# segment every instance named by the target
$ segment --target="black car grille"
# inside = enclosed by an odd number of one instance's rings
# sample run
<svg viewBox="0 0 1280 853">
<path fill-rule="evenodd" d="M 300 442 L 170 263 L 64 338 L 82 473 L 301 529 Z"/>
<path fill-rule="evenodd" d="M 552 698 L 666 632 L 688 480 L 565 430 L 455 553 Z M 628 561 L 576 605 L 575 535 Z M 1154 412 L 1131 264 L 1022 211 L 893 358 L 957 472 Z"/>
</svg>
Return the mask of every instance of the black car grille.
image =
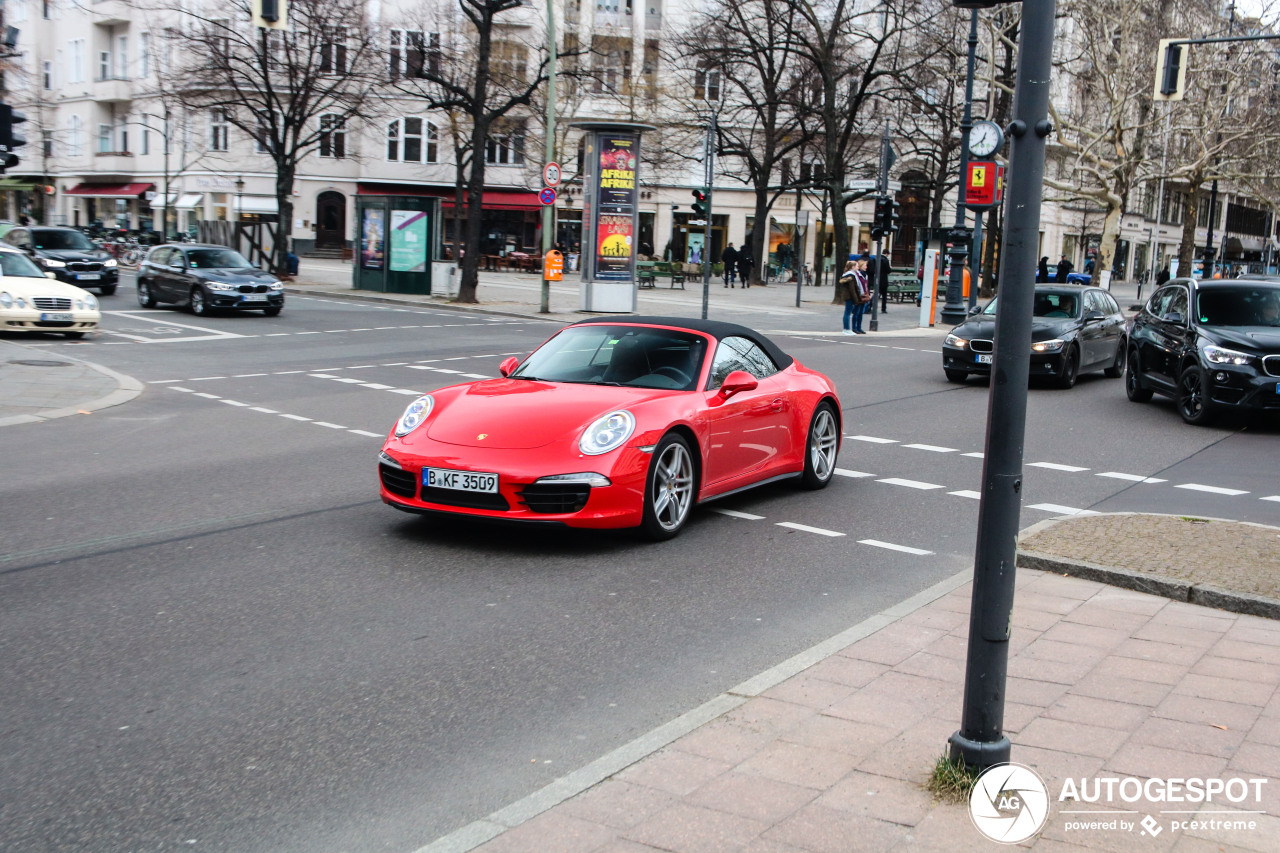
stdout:
<svg viewBox="0 0 1280 853">
<path fill-rule="evenodd" d="M 69 271 L 81 273 L 86 272 L 97 272 L 103 270 L 103 264 L 100 262 L 79 262 L 74 261 L 66 263 Z"/>
<path fill-rule="evenodd" d="M 519 493 L 522 502 L 533 512 L 550 514 L 579 512 L 585 505 L 590 495 L 591 486 L 585 484 L 576 483 L 572 484 L 533 484 L 526 487 Z"/>
<path fill-rule="evenodd" d="M 424 486 L 421 490 L 420 499 L 425 502 L 467 508 L 506 511 L 510 509 L 508 502 L 500 493 L 480 493 Z"/>
<path fill-rule="evenodd" d="M 1280 355 L 1270 355 L 1263 358 L 1262 363 L 1265 373 L 1270 376 L 1280 377 Z"/>
<path fill-rule="evenodd" d="M 63 311 L 70 310 L 72 306 L 72 300 L 68 298 L 40 297 L 36 297 L 32 299 L 36 308 L 43 311 Z"/>
<path fill-rule="evenodd" d="M 410 498 L 415 497 L 417 477 L 412 473 L 383 463 L 379 463 L 379 472 L 382 484 L 391 493 Z"/>
<path fill-rule="evenodd" d="M 246 294 L 251 293 L 266 293 L 269 289 L 267 285 L 242 285 L 238 288 L 240 293 Z"/>
<path fill-rule="evenodd" d="M 974 339 L 969 341 L 972 352 L 979 353 L 989 353 L 993 352 L 993 340 Z"/>
</svg>

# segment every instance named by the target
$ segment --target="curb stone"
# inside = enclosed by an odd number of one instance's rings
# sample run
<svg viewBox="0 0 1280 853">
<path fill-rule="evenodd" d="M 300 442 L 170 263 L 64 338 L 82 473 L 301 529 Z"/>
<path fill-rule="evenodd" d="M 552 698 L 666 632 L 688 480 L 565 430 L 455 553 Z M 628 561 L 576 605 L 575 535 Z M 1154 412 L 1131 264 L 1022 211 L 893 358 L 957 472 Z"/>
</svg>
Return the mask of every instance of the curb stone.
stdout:
<svg viewBox="0 0 1280 853">
<path fill-rule="evenodd" d="M 60 352 L 57 356 L 81 364 L 117 382 L 117 389 L 91 401 L 60 408 L 40 410 L 30 413 L 0 418 L 0 427 L 27 423 L 36 423 L 58 418 L 93 412 L 123 404 L 130 401 L 141 394 L 145 386 L 139 380 L 101 365 Z M 8 341 L 16 346 L 23 345 Z"/>
<path fill-rule="evenodd" d="M 543 315 L 491 309 L 480 306 L 469 306 L 442 300 L 424 293 L 421 300 L 398 298 L 393 296 L 375 295 L 371 292 L 334 290 L 309 287 L 305 286 L 286 286 L 286 294 L 322 298 L 332 298 L 347 301 L 371 302 L 404 306 L 422 307 L 427 306 L 462 313 L 470 313 L 518 319 L 532 319 L 547 322 L 563 323 L 572 321 L 553 315 Z"/>
</svg>

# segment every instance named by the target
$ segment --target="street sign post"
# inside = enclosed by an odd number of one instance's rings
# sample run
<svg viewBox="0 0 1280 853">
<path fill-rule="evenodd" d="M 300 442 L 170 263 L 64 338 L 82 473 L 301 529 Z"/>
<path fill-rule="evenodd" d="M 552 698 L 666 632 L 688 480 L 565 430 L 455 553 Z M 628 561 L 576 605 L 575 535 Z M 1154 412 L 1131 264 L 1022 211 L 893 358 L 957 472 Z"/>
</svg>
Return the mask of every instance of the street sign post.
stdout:
<svg viewBox="0 0 1280 853">
<path fill-rule="evenodd" d="M 547 206 L 554 204 L 557 197 L 557 193 L 555 189 L 549 186 L 543 188 L 539 194 L 539 199 L 542 205 Z"/>
<path fill-rule="evenodd" d="M 561 180 L 562 174 L 561 165 L 553 161 L 546 164 L 543 171 L 544 185 L 551 188 L 557 187 Z"/>
</svg>

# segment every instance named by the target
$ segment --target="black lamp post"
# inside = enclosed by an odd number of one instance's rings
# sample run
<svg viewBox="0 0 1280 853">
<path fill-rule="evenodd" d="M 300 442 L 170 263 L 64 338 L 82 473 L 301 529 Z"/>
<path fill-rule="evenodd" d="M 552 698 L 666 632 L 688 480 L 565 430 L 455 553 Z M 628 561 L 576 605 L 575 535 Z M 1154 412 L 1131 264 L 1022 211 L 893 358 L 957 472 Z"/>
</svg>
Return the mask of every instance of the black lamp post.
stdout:
<svg viewBox="0 0 1280 853">
<path fill-rule="evenodd" d="M 245 184 L 242 175 L 235 182 L 236 193 L 235 226 L 234 230 L 236 243 L 235 248 L 238 252 L 242 245 L 242 196 Z"/>
</svg>

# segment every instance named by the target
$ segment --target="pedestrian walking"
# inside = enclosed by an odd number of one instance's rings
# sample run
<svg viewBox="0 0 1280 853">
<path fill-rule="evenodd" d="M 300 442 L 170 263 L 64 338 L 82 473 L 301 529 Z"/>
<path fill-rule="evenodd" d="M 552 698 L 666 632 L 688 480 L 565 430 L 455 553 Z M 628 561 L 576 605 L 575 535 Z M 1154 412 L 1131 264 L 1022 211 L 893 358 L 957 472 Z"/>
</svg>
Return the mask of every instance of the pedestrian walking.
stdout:
<svg viewBox="0 0 1280 853">
<path fill-rule="evenodd" d="M 738 259 L 737 263 L 740 280 L 744 288 L 750 287 L 750 283 L 753 266 L 753 260 L 749 246 L 744 244 L 744 247 L 738 253 Z"/>
<path fill-rule="evenodd" d="M 888 259 L 883 255 L 878 255 L 875 259 L 874 279 L 879 296 L 881 313 L 887 313 L 887 302 L 889 283 L 889 276 L 892 271 Z"/>
<path fill-rule="evenodd" d="M 1038 265 L 1036 281 L 1038 283 L 1047 283 L 1050 281 L 1047 264 L 1048 260 L 1048 256 L 1043 256 L 1040 260 Z"/>
<path fill-rule="evenodd" d="M 846 262 L 845 269 L 835 285 L 835 296 L 838 301 L 843 301 L 844 311 L 842 323 L 844 335 L 849 335 L 855 334 L 852 318 L 858 306 L 855 273 L 856 261 L 851 260 Z"/>
<path fill-rule="evenodd" d="M 1067 283 L 1067 276 L 1073 271 L 1073 265 L 1064 254 L 1058 262 L 1055 279 L 1057 283 Z"/>
<path fill-rule="evenodd" d="M 723 266 L 724 286 L 731 288 L 735 286 L 735 277 L 738 258 L 738 251 L 734 248 L 734 244 L 731 241 L 723 251 L 720 260 Z"/>
</svg>

